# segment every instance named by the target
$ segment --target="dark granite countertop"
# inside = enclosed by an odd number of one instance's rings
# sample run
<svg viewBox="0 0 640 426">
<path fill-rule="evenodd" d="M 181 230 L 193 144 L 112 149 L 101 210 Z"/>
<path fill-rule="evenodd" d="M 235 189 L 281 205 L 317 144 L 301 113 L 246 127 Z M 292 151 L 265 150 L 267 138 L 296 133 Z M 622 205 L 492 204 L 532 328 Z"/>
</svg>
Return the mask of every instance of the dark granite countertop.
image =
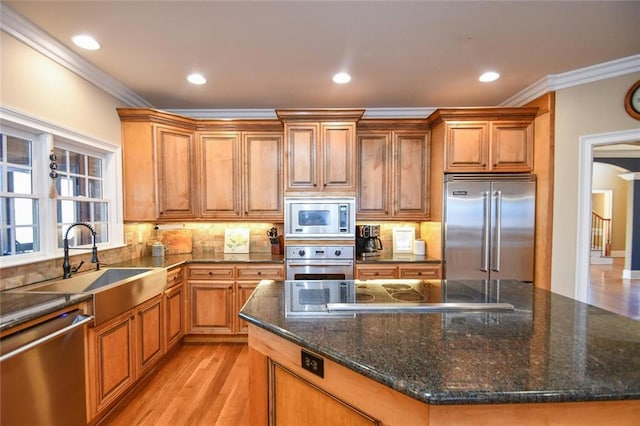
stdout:
<svg viewBox="0 0 640 426">
<path fill-rule="evenodd" d="M 390 251 L 382 251 L 378 256 L 359 256 L 355 259 L 357 264 L 395 263 L 417 263 L 440 264 L 442 260 L 428 256 L 420 256 L 409 253 L 394 253 Z"/>
<path fill-rule="evenodd" d="M 428 283 L 450 292 L 457 285 L 491 289 L 484 300 L 512 303 L 516 309 L 512 312 L 422 313 L 359 313 L 349 318 L 293 318 L 285 316 L 284 282 L 262 282 L 240 312 L 240 316 L 251 323 L 420 401 L 432 404 L 468 404 L 592 401 L 640 399 L 640 322 L 519 282 L 493 282 L 486 288 L 486 282 L 450 282 L 435 280 Z"/>
<path fill-rule="evenodd" d="M 10 328 L 59 310 L 91 299 L 92 295 L 88 293 L 70 294 L 52 294 L 21 292 L 7 292 L 0 292 L 0 331 L 4 331 Z"/>
</svg>

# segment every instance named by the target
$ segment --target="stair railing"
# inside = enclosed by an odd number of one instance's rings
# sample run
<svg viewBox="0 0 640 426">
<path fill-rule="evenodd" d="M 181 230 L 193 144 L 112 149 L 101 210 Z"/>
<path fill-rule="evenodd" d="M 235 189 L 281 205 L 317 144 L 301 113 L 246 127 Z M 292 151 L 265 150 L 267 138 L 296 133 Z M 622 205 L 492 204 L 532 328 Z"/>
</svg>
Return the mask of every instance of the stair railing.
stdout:
<svg viewBox="0 0 640 426">
<path fill-rule="evenodd" d="M 591 243 L 591 251 L 600 251 L 602 256 L 610 256 L 611 250 L 610 244 L 611 232 L 611 219 L 604 218 L 596 213 L 592 211 Z"/>
</svg>

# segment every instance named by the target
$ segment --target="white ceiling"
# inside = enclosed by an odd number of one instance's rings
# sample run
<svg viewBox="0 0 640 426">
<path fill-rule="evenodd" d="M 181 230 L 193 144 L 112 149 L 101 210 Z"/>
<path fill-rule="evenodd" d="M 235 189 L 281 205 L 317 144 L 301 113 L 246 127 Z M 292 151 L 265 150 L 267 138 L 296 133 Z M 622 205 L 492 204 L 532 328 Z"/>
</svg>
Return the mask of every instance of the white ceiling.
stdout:
<svg viewBox="0 0 640 426">
<path fill-rule="evenodd" d="M 470 1 L 283 1 L 68 1 L 3 0 L 5 4 L 134 92 L 156 109 L 182 109 L 323 108 L 329 107 L 396 108 L 483 106 L 498 105 L 548 75 L 563 73 L 640 53 L 640 1 Z M 92 33 L 102 45 L 102 50 L 87 52 L 72 45 L 69 38 L 78 33 Z M 477 82 L 478 75 L 490 68 L 501 73 L 502 78 L 488 85 Z M 206 86 L 191 86 L 184 78 L 192 71 L 202 72 L 208 79 Z M 352 74 L 352 82 L 341 87 L 330 82 L 333 73 L 344 70 Z"/>
</svg>

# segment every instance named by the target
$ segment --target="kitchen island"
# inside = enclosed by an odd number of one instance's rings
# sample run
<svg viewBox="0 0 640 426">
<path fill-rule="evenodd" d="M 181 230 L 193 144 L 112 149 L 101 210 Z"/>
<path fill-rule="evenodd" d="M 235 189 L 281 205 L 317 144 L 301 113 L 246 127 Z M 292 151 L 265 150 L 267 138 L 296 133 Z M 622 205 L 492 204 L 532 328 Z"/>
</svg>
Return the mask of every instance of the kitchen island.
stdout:
<svg viewBox="0 0 640 426">
<path fill-rule="evenodd" d="M 429 295 L 450 301 L 507 302 L 515 308 L 509 312 L 453 312 L 421 313 L 399 312 L 357 313 L 349 315 L 291 315 L 285 293 L 286 282 L 263 281 L 239 313 L 249 324 L 252 423 L 265 425 L 270 417 L 276 424 L 296 419 L 301 425 L 306 417 L 322 424 L 322 417 L 331 424 L 409 424 L 636 424 L 640 416 L 640 322 L 518 282 L 450 282 L 435 280 L 419 282 Z M 361 281 L 355 287 L 366 286 L 367 281 Z"/>
</svg>

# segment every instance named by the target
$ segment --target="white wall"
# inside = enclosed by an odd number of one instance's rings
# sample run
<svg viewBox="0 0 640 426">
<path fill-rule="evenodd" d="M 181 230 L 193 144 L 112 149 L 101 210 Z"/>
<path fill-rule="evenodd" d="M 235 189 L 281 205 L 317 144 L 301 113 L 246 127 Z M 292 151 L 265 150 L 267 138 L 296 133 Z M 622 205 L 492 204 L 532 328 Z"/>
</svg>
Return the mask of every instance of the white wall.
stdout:
<svg viewBox="0 0 640 426">
<path fill-rule="evenodd" d="M 119 101 L 96 86 L 36 51 L 4 32 L 0 30 L 0 101 L 1 105 L 47 122 L 114 145 L 121 145 L 120 121 L 115 108 L 123 105 Z"/>
<path fill-rule="evenodd" d="M 640 79 L 640 72 L 556 91 L 556 112 L 555 145 L 553 238 L 552 247 L 552 274 L 551 291 L 570 297 L 574 297 L 576 284 L 576 255 L 579 179 L 578 173 L 579 155 L 579 141 L 581 136 L 591 135 L 640 128 L 640 122 L 630 117 L 624 109 L 623 102 L 626 93 L 633 83 Z"/>
</svg>

